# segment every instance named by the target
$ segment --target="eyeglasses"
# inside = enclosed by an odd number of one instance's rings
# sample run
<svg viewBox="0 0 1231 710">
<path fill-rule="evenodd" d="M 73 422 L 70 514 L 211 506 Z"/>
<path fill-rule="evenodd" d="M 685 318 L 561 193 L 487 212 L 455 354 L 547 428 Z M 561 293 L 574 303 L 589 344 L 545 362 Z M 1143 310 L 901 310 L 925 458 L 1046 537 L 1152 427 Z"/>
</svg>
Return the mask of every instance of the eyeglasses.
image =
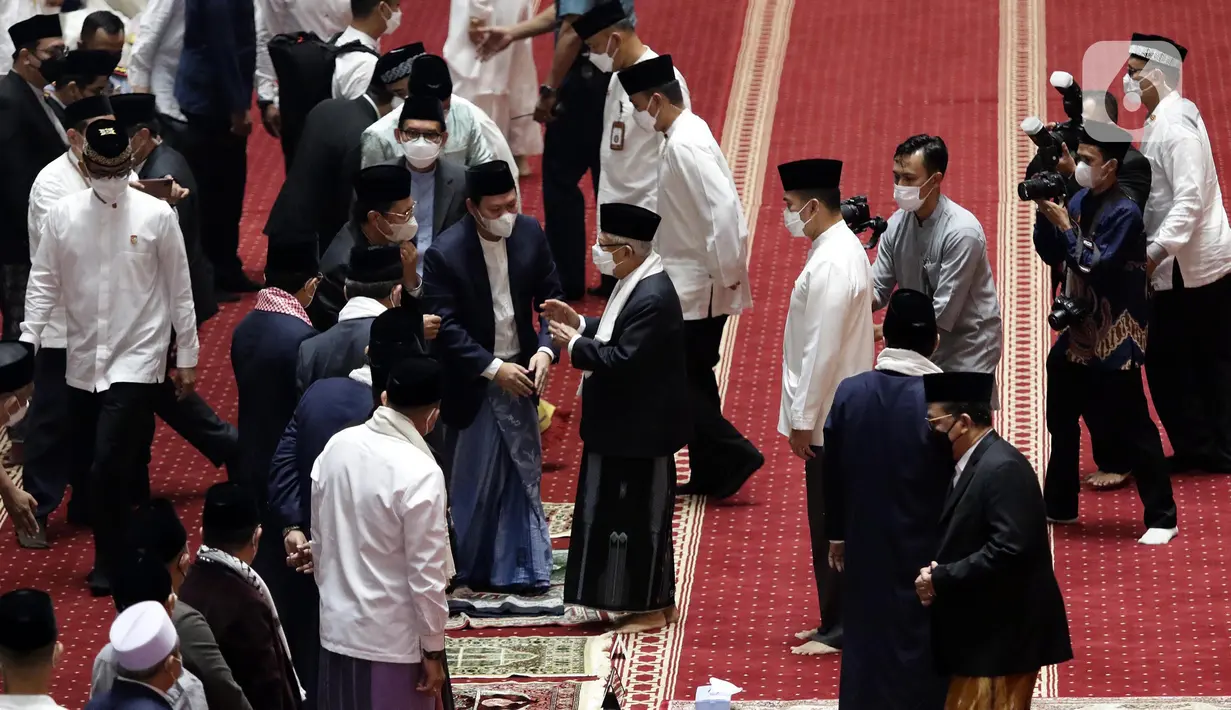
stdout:
<svg viewBox="0 0 1231 710">
<path fill-rule="evenodd" d="M 410 209 L 405 212 L 397 213 L 399 212 L 389 212 L 385 213 L 386 218 L 391 218 L 389 222 L 404 223 L 409 221 L 414 214 L 414 205 L 412 205 Z"/>
<path fill-rule="evenodd" d="M 402 142 L 408 142 L 422 138 L 434 143 L 438 143 L 443 139 L 443 134 L 438 131 L 422 131 L 413 129 L 402 130 L 401 133 L 405 140 Z"/>
<path fill-rule="evenodd" d="M 946 414 L 941 416 L 933 417 L 925 417 L 925 423 L 932 424 L 938 421 L 956 416 L 953 414 Z"/>
</svg>

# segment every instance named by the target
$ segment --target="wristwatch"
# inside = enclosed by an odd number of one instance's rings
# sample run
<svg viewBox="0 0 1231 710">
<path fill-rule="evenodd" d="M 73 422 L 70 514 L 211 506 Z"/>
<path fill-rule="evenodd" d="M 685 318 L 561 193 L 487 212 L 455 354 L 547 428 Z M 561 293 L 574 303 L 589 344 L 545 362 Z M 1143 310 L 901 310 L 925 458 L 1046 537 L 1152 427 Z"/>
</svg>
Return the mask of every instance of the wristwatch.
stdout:
<svg viewBox="0 0 1231 710">
<path fill-rule="evenodd" d="M 291 525 L 283 528 L 282 534 L 284 538 L 292 532 L 301 532 L 302 528 L 297 525 Z"/>
<path fill-rule="evenodd" d="M 444 650 L 434 651 L 427 651 L 425 650 L 421 652 L 423 657 L 428 660 L 439 661 L 444 661 L 446 657 L 446 653 Z"/>
<path fill-rule="evenodd" d="M 539 87 L 539 95 L 540 99 L 554 97 L 557 92 L 556 89 L 546 84 L 544 84 Z"/>
</svg>

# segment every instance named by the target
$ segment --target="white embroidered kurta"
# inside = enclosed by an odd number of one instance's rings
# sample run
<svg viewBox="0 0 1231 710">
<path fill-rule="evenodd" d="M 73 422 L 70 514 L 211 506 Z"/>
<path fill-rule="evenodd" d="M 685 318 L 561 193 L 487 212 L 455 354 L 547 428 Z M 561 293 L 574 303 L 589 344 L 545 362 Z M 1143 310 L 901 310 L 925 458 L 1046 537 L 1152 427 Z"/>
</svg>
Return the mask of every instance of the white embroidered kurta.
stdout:
<svg viewBox="0 0 1231 710">
<path fill-rule="evenodd" d="M 162 113 L 181 121 L 186 120 L 175 96 L 174 87 L 184 41 L 185 21 L 184 3 L 180 0 L 151 0 L 141 14 L 139 28 L 129 57 L 128 76 L 131 87 L 148 88 L 149 92 L 154 94 L 157 110 Z"/>
<path fill-rule="evenodd" d="M 103 392 L 114 383 L 159 383 L 165 379 L 167 355 L 172 326 L 176 333 L 177 367 L 196 367 L 199 349 L 194 308 L 184 243 L 175 211 L 167 203 L 130 188 L 114 203 L 106 203 L 92 190 L 77 191 L 56 203 L 48 214 L 41 244 L 33 259 L 26 296 L 26 319 L 21 326 L 21 339 L 39 348 L 56 304 L 65 304 L 67 352 L 66 383 L 78 389 Z"/>
<path fill-rule="evenodd" d="M 613 72 L 608 88 L 603 111 L 603 135 L 600 145 L 600 172 L 597 204 L 616 202 L 636 205 L 656 212 L 659 185 L 658 160 L 665 139 L 660 132 L 642 129 L 632 118 L 633 107 L 617 75 Z M 690 94 L 684 78 L 677 68 L 674 73 L 684 93 L 684 108 L 691 109 Z M 623 150 L 613 150 L 612 145 L 613 132 L 618 131 L 617 124 L 623 126 L 622 139 Z M 659 55 L 647 46 L 645 53 L 633 63 L 641 63 Z"/>
<path fill-rule="evenodd" d="M 352 51 L 338 56 L 335 63 L 332 85 L 332 98 L 355 99 L 365 95 L 372 79 L 379 56 L 363 51 Z M 351 26 L 346 26 L 336 43 L 339 47 L 356 41 L 368 48 L 379 52 L 379 40 Z"/>
<path fill-rule="evenodd" d="M 1150 280 L 1155 290 L 1172 289 L 1173 265 L 1178 258 L 1185 288 L 1193 288 L 1210 284 L 1231 272 L 1231 233 L 1208 133 L 1197 106 L 1175 92 L 1162 99 L 1144 128 L 1141 151 L 1150 162 L 1152 176 L 1150 193 L 1143 214 L 1151 258 L 1163 259 Z"/>
<path fill-rule="evenodd" d="M 339 432 L 330 440 L 313 466 L 311 495 L 314 574 L 320 593 L 320 638 L 322 647 L 334 653 L 371 661 L 407 664 L 420 662 L 422 650 L 443 651 L 448 610 L 446 595 L 448 547 L 445 478 L 422 438 L 408 419 L 390 408 L 379 407 L 368 422 Z"/>
<path fill-rule="evenodd" d="M 69 151 L 44 167 L 33 183 L 28 204 L 28 235 L 31 255 L 37 254 L 47 215 L 54 204 L 68 195 L 88 189 L 88 184 L 78 169 L 78 158 Z M 65 313 L 63 305 L 57 305 L 42 335 L 41 347 L 62 349 L 66 348 L 66 334 Z"/>
<path fill-rule="evenodd" d="M 653 243 L 679 295 L 685 320 L 699 320 L 710 316 L 735 315 L 752 306 L 747 261 L 748 229 L 737 189 L 725 157 L 704 120 L 687 110 L 682 112 L 668 131 L 659 166 L 659 188 L 657 210 L 662 220 Z"/>
<path fill-rule="evenodd" d="M 823 446 L 823 428 L 838 385 L 844 379 L 872 368 L 874 356 L 870 265 L 861 243 L 845 223 L 841 221 L 816 238 L 811 246 L 806 263 L 792 290 L 783 341 L 782 389 L 778 433 L 789 436 L 792 429 L 812 430 L 812 446 Z"/>
<path fill-rule="evenodd" d="M 454 93 L 464 97 L 481 108 L 501 130 L 514 154 L 524 156 L 541 154 L 543 147 L 542 130 L 532 117 L 538 98 L 538 78 L 530 39 L 514 42 L 509 48 L 485 61 L 479 61 L 476 47 L 470 40 L 468 32 L 470 18 L 477 18 L 491 26 L 510 26 L 532 18 L 536 3 L 532 0 L 451 0 L 448 36 L 442 51 L 454 81 Z"/>
<path fill-rule="evenodd" d="M 268 52 L 268 43 L 275 35 L 302 32 L 312 32 L 325 42 L 347 28 L 352 18 L 348 0 L 256 0 L 255 11 L 257 48 L 256 71 L 256 89 L 259 100 L 277 103 L 278 97 L 277 77 Z"/>
</svg>

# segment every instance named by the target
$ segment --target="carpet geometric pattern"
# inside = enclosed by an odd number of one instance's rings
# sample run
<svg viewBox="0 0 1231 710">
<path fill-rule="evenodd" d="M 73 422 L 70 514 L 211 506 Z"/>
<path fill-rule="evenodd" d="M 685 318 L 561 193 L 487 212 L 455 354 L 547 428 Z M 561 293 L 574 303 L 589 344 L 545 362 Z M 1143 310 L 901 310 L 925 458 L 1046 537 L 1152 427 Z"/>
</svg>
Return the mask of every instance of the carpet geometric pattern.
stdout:
<svg viewBox="0 0 1231 710">
<path fill-rule="evenodd" d="M 548 521 L 549 535 L 552 539 L 566 538 L 570 536 L 572 527 L 574 503 L 555 503 L 543 502 L 544 511 Z"/>
<path fill-rule="evenodd" d="M 533 683 L 453 684 L 455 710 L 578 710 L 582 684 L 571 681 L 555 683 Z"/>
<path fill-rule="evenodd" d="M 448 638 L 447 645 L 450 673 L 455 678 L 568 677 L 594 676 L 605 671 L 603 663 L 595 664 L 599 654 L 605 651 L 608 640 L 604 637 L 555 636 L 549 637 L 523 636 L 488 636 L 480 637 Z"/>
</svg>

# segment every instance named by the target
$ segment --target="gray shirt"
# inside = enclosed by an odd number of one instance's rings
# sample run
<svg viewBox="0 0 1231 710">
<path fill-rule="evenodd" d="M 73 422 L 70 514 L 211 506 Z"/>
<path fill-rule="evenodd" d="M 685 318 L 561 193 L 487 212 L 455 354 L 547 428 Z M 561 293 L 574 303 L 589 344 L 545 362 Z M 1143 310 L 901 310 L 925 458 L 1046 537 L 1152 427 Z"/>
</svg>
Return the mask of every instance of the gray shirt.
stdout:
<svg viewBox="0 0 1231 710">
<path fill-rule="evenodd" d="M 913 215 L 898 209 L 888 220 L 888 229 L 880 242 L 873 270 L 873 309 L 886 306 L 895 286 L 917 290 L 932 297 L 941 341 L 930 359 L 945 371 L 968 371 L 994 373 L 1002 352 L 1002 320 L 983 229 L 973 214 L 942 195 L 933 214 L 921 222 Z"/>
<path fill-rule="evenodd" d="M 412 195 L 415 202 L 415 217 L 418 224 L 418 231 L 415 239 L 417 251 L 422 256 L 431 246 L 433 239 L 435 185 L 436 169 L 426 172 L 410 171 L 412 188 Z M 424 260 L 421 256 L 416 267 L 418 275 L 422 277 Z"/>
<path fill-rule="evenodd" d="M 197 677 L 185 669 L 175 685 L 166 693 L 174 710 L 208 710 L 203 685 Z M 114 650 L 111 644 L 107 644 L 97 655 L 93 667 L 90 694 L 92 698 L 110 690 L 116 681 L 118 674 L 118 665 L 115 659 Z"/>
</svg>

